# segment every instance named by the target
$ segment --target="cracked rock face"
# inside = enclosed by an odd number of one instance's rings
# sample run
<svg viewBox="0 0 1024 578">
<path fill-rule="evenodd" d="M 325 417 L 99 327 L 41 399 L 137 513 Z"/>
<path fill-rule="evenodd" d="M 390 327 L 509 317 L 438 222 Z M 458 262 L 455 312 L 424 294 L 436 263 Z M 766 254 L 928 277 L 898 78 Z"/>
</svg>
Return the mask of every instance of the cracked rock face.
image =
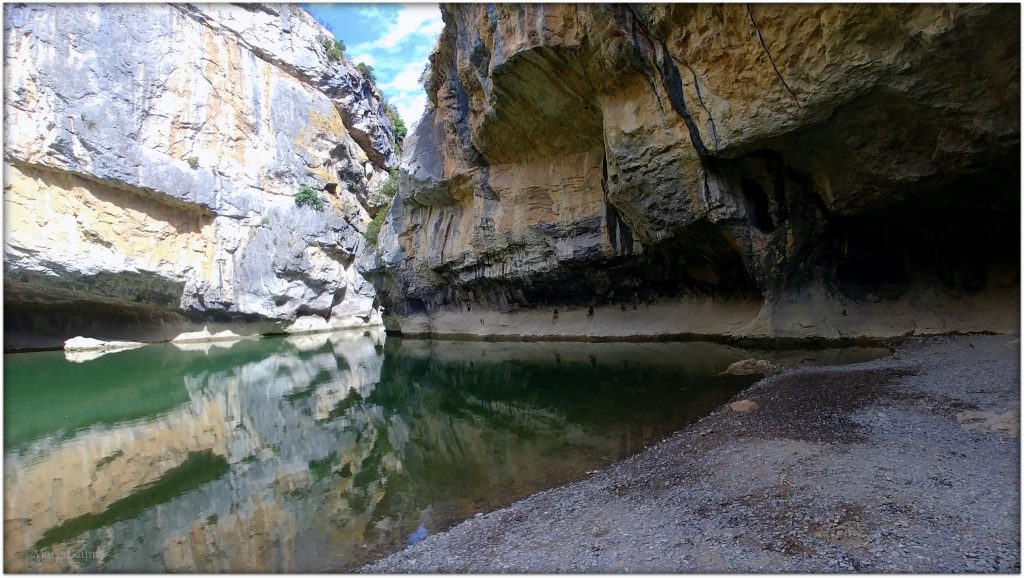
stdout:
<svg viewBox="0 0 1024 578">
<path fill-rule="evenodd" d="M 1016 327 L 1019 286 L 1019 7 L 987 5 L 684 5 L 451 5 L 441 8 L 446 26 L 431 61 L 428 109 L 404 145 L 398 197 L 381 231 L 379 256 L 362 262 L 380 292 L 389 328 L 400 332 L 608 337 L 704 334 L 833 338 L 976 330 L 1006 330 Z"/>
<path fill-rule="evenodd" d="M 288 5 L 14 5 L 5 7 L 5 303 L 10 313 L 5 331 L 12 346 L 48 346 L 76 333 L 99 338 L 165 339 L 212 322 L 253 321 L 251 332 L 285 329 L 299 318 L 319 317 L 318 326 L 357 326 L 380 321 L 372 286 L 357 273 L 355 263 L 368 219 L 366 199 L 387 180 L 386 168 L 397 165 L 393 128 L 384 113 L 383 100 L 349 62 L 328 60 L 321 39 L 331 35 L 302 10 Z M 294 197 L 302 184 L 321 192 L 326 210 L 295 206 Z M 328 183 L 337 183 L 334 193 L 323 189 Z"/>
</svg>

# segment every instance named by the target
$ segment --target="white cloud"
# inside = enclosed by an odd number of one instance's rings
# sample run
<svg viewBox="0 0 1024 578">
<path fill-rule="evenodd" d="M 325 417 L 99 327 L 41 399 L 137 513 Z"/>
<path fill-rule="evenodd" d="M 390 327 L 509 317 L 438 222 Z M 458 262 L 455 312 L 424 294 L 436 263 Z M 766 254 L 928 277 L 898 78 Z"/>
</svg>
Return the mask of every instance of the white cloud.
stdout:
<svg viewBox="0 0 1024 578">
<path fill-rule="evenodd" d="M 348 58 L 353 61 L 357 63 L 362 62 L 371 66 L 375 66 L 375 59 L 372 54 L 366 53 L 362 53 L 360 54 L 354 54 Z"/>
<path fill-rule="evenodd" d="M 416 91 L 418 92 L 402 93 L 391 100 L 397 110 L 408 128 L 411 129 L 414 124 L 419 121 L 425 107 L 427 99 L 426 94 L 422 91 Z"/>
<path fill-rule="evenodd" d="M 362 5 L 356 12 L 362 17 L 382 20 L 386 20 L 388 19 L 387 15 L 379 6 L 373 5 Z"/>
<path fill-rule="evenodd" d="M 408 38 L 414 35 L 426 36 L 434 39 L 441 32 L 443 25 L 437 5 L 421 4 L 402 5 L 398 13 L 398 19 L 372 43 L 377 47 L 392 50 Z"/>
<path fill-rule="evenodd" d="M 408 127 L 418 121 L 426 102 L 426 96 L 418 80 L 444 26 L 437 4 L 410 4 L 397 6 L 378 5 L 361 8 L 359 14 L 378 22 L 380 33 L 370 41 L 362 42 L 349 47 L 350 58 L 356 62 L 364 62 L 374 67 L 379 86 L 401 115 Z"/>
<path fill-rule="evenodd" d="M 381 83 L 381 88 L 387 90 L 399 92 L 412 91 L 420 90 L 421 86 L 419 80 L 424 65 L 419 62 L 414 62 L 409 64 L 398 73 L 392 77 L 389 81 Z"/>
</svg>

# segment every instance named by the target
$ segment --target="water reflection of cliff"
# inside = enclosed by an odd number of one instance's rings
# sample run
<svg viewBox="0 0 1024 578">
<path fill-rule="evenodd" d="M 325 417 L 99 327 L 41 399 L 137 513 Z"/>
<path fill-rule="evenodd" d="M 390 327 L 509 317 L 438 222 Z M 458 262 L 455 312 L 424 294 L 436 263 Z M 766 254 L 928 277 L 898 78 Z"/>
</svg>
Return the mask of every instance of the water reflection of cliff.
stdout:
<svg viewBox="0 0 1024 578">
<path fill-rule="evenodd" d="M 5 568 L 9 571 L 311 571 L 348 569 L 478 512 L 568 480 L 630 453 L 717 406 L 748 380 L 713 376 L 745 354 L 739 350 L 711 344 L 529 344 L 384 340 L 379 332 L 359 332 L 270 339 L 201 351 L 179 351 L 170 346 L 152 346 L 73 365 L 49 354 L 9 355 L 5 372 Z M 97 557 L 47 557 L 46 553 L 72 551 Z"/>
</svg>

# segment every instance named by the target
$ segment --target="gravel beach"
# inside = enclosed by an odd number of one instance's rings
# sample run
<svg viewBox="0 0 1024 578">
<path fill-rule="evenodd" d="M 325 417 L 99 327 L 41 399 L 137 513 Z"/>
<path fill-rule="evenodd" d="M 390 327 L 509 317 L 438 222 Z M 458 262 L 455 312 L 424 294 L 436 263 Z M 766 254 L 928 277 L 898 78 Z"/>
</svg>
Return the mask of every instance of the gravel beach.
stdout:
<svg viewBox="0 0 1024 578">
<path fill-rule="evenodd" d="M 902 339 L 891 357 L 854 365 L 789 369 L 758 382 L 731 401 L 754 401 L 723 408 L 641 453 L 570 485 L 538 493 L 500 510 L 481 515 L 361 569 L 369 573 L 522 572 L 540 573 L 771 572 L 1020 572 L 1019 337 L 1004 334 Z"/>
</svg>

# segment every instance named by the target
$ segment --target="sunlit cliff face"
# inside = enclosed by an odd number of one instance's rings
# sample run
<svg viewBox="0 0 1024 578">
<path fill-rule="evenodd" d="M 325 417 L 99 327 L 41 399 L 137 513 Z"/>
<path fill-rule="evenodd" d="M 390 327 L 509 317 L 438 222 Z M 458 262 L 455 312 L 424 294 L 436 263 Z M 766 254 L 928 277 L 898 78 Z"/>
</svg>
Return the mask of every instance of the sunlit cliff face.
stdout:
<svg viewBox="0 0 1024 578">
<path fill-rule="evenodd" d="M 7 348 L 52 347 L 77 334 L 103 339 L 162 340 L 213 322 L 259 323 L 249 333 L 279 331 L 304 318 L 319 318 L 320 327 L 362 326 L 380 323 L 372 288 L 353 267 L 369 217 L 369 198 L 380 189 L 397 160 L 394 131 L 379 94 L 350 61 L 328 58 L 320 38 L 330 33 L 296 5 L 30 5 L 5 7 L 4 258 Z M 295 197 L 303 185 L 317 192 L 325 204 L 323 211 L 296 205 Z"/>
</svg>

